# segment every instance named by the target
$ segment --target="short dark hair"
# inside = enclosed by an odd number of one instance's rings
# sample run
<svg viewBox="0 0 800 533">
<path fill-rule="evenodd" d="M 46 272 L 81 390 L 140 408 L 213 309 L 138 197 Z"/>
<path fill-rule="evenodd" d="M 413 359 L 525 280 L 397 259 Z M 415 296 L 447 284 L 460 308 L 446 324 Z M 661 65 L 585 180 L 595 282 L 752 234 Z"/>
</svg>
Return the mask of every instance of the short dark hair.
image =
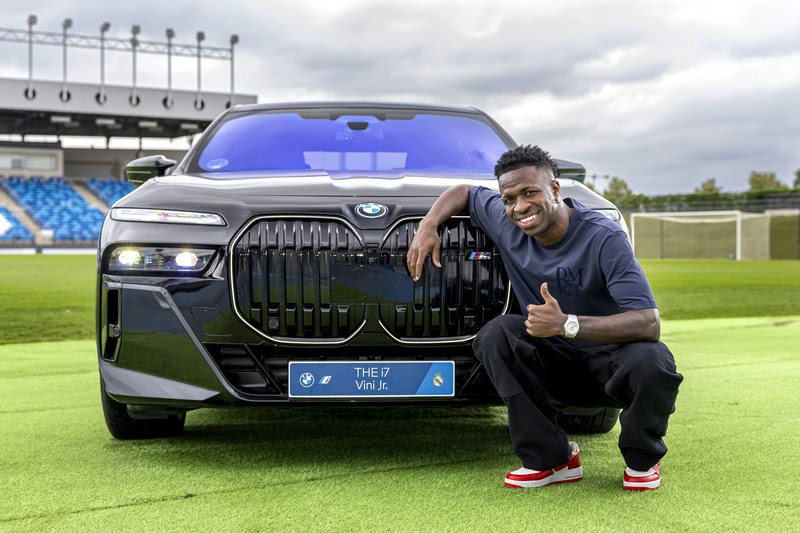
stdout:
<svg viewBox="0 0 800 533">
<path fill-rule="evenodd" d="M 538 146 L 533 146 L 529 145 L 525 146 L 521 145 L 502 154 L 494 168 L 494 173 L 497 178 L 508 172 L 525 167 L 535 167 L 541 170 L 552 172 L 553 177 L 557 176 L 555 161 L 550 157 L 549 153 Z"/>
</svg>

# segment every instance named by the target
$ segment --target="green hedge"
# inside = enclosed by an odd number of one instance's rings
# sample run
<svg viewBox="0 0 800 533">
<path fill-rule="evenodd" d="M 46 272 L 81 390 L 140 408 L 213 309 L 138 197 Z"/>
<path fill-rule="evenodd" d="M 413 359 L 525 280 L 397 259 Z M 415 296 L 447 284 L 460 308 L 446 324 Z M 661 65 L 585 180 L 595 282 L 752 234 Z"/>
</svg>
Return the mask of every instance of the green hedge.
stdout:
<svg viewBox="0 0 800 533">
<path fill-rule="evenodd" d="M 772 190 L 750 191 L 740 193 L 688 194 L 679 194 L 648 196 L 641 194 L 634 194 L 623 200 L 616 203 L 619 209 L 626 212 L 637 211 L 677 211 L 737 209 L 745 211 L 761 211 L 774 208 L 800 208 L 800 188 L 783 191 Z"/>
</svg>

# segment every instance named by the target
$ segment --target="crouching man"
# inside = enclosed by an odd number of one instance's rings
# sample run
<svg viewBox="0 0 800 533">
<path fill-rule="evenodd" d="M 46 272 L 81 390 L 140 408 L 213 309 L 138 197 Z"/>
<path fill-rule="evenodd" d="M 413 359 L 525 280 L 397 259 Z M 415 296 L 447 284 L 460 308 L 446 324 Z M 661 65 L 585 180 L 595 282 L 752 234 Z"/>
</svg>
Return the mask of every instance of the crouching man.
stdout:
<svg viewBox="0 0 800 533">
<path fill-rule="evenodd" d="M 422 220 L 408 252 L 407 261 L 413 279 L 418 280 L 428 253 L 440 268 L 438 225 L 467 208 L 473 225 L 483 230 L 497 245 L 523 315 L 501 315 L 482 327 L 472 347 L 507 407 L 511 442 L 523 466 L 505 476 L 505 486 L 525 488 L 581 480 L 583 475 L 578 447 L 558 425 L 551 397 L 573 406 L 621 407 L 619 446 L 627 467 L 623 474 L 623 487 L 628 490 L 657 489 L 661 482 L 660 462 L 667 450 L 663 440 L 682 378 L 667 347 L 660 340 L 660 320 L 653 294 L 624 231 L 612 221 L 572 200 L 561 198 L 553 160 L 540 147 L 522 146 L 502 154 L 495 168 L 500 194 L 483 187 L 457 185 L 444 192 Z"/>
</svg>

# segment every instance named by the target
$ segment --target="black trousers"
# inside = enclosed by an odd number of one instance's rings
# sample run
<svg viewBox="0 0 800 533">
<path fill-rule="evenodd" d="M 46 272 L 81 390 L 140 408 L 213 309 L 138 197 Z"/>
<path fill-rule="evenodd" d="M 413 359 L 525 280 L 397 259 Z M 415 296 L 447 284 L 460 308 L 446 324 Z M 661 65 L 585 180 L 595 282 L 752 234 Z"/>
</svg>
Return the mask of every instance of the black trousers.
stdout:
<svg viewBox="0 0 800 533">
<path fill-rule="evenodd" d="M 569 339 L 564 337 L 536 338 L 526 334 L 523 315 L 503 315 L 492 320 L 481 329 L 473 344 L 473 349 L 508 408 L 509 427 L 513 448 L 526 469 L 547 470 L 566 463 L 570 456 L 567 436 L 555 421 L 557 412 L 551 403 L 550 397 L 574 407 L 621 407 L 619 447 L 628 467 L 645 472 L 666 454 L 667 448 L 662 438 L 666 433 L 669 415 L 674 411 L 678 387 L 683 378 L 676 370 L 673 356 L 664 343 L 641 342 L 609 345 L 581 339 Z"/>
</svg>

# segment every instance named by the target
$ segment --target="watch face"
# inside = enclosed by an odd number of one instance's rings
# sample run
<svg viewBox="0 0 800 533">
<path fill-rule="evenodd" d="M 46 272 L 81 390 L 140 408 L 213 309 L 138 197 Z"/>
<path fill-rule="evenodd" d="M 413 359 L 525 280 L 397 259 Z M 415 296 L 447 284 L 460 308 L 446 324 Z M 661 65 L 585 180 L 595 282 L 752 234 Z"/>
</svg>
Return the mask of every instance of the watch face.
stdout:
<svg viewBox="0 0 800 533">
<path fill-rule="evenodd" d="M 564 326 L 565 334 L 569 336 L 575 336 L 579 329 L 579 324 L 575 318 L 570 317 L 566 322 Z"/>
</svg>

